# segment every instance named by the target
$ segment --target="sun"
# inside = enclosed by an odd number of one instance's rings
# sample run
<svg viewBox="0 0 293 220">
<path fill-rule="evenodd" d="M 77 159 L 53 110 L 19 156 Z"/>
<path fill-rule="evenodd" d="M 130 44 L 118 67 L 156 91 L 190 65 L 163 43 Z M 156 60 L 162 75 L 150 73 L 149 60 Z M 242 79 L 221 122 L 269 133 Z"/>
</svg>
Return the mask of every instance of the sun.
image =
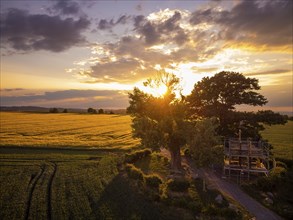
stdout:
<svg viewBox="0 0 293 220">
<path fill-rule="evenodd" d="M 160 97 L 164 96 L 167 92 L 167 86 L 163 84 L 162 85 L 158 86 L 160 87 L 154 88 L 155 92 L 154 96 L 159 97 Z"/>
<path fill-rule="evenodd" d="M 155 97 L 162 97 L 166 94 L 167 90 L 167 86 L 162 84 L 157 87 L 152 87 L 138 86 L 138 88 L 142 90 L 142 91 L 151 95 Z"/>
</svg>

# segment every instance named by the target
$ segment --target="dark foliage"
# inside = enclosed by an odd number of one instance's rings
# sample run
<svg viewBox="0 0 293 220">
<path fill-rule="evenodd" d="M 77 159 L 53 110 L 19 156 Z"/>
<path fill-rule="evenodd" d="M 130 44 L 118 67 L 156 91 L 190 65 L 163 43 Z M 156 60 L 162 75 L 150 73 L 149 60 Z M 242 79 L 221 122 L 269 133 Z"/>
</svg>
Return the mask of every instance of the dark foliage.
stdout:
<svg viewBox="0 0 293 220">
<path fill-rule="evenodd" d="M 251 137 L 258 140 L 261 136 L 259 132 L 264 129 L 261 123 L 264 123 L 269 125 L 276 124 L 283 124 L 286 122 L 286 118 L 278 114 L 271 111 L 260 111 L 256 113 L 250 112 L 242 112 L 236 111 L 236 105 L 264 106 L 267 102 L 265 97 L 257 92 L 261 88 L 258 84 L 258 80 L 254 78 L 247 78 L 240 73 L 230 72 L 221 72 L 211 77 L 205 77 L 199 82 L 195 84 L 192 93 L 186 98 L 189 104 L 191 117 L 216 117 L 219 121 L 220 125 L 218 129 L 218 133 L 223 136 L 236 136 L 240 128 L 242 129 L 242 138 Z"/>
<path fill-rule="evenodd" d="M 131 153 L 127 153 L 125 156 L 125 162 L 128 163 L 134 163 L 139 160 L 151 154 L 153 152 L 149 149 L 143 149 L 145 150 L 141 150 L 135 151 Z"/>
<path fill-rule="evenodd" d="M 172 190 L 173 191 L 179 192 L 183 192 L 187 190 L 189 188 L 190 184 L 189 180 L 188 180 L 184 178 L 176 178 L 174 179 L 170 179 L 167 184 L 168 184 L 168 189 Z"/>
</svg>

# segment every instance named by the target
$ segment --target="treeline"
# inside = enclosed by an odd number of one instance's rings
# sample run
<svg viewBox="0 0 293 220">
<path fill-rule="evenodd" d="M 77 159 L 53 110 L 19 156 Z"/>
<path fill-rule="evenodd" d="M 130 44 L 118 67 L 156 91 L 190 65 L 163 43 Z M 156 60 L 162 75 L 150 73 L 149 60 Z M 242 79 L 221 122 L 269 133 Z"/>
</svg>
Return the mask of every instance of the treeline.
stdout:
<svg viewBox="0 0 293 220">
<path fill-rule="evenodd" d="M 97 114 L 126 114 L 126 109 L 119 109 L 113 110 L 105 109 L 99 108 L 101 109 L 95 109 L 91 107 L 90 106 L 87 110 L 83 109 L 77 109 L 79 110 L 73 109 L 59 108 L 53 107 L 55 108 L 51 108 L 45 112 L 54 113 L 80 113 Z"/>
</svg>

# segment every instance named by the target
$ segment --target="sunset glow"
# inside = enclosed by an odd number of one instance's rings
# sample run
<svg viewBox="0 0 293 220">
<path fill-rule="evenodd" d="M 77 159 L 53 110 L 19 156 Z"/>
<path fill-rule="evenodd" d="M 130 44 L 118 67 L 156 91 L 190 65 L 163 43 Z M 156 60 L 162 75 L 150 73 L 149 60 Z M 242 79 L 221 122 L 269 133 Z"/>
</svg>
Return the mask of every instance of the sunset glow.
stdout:
<svg viewBox="0 0 293 220">
<path fill-rule="evenodd" d="M 162 96 L 167 90 L 163 87 L 146 90 L 143 85 L 144 81 L 153 76 L 161 69 L 174 74 L 181 79 L 182 94 L 188 95 L 196 83 L 204 77 L 209 77 L 221 71 L 233 71 L 259 79 L 259 83 L 262 87 L 261 93 L 265 95 L 269 101 L 266 107 L 273 110 L 292 112 L 292 1 L 287 0 L 277 1 L 187 1 L 148 1 L 29 1 L 14 1 L 2 0 L 1 5 L 1 105 L 6 106 L 33 105 L 48 107 L 54 106 L 84 108 L 92 107 L 115 108 L 126 108 L 128 104 L 128 94 L 135 86 L 156 96 Z"/>
</svg>

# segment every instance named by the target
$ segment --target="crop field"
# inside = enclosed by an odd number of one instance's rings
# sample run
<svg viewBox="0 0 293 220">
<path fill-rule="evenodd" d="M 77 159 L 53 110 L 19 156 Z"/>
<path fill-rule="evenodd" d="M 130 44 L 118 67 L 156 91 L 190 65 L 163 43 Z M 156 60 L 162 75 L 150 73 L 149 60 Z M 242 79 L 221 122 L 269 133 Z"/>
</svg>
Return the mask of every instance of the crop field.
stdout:
<svg viewBox="0 0 293 220">
<path fill-rule="evenodd" d="M 66 114 L 7 113 L 1 111 L 0 118 L 0 219 L 60 219 L 102 219 L 106 216 L 113 216 L 110 204 L 104 198 L 101 202 L 105 190 L 109 184 L 118 175 L 117 164 L 121 159 L 122 153 L 138 146 L 138 140 L 134 140 L 131 135 L 130 116 L 106 115 Z"/>
<path fill-rule="evenodd" d="M 132 138 L 130 124 L 132 119 L 128 116 L 79 114 L 15 113 L 0 112 L 0 219 L 112 219 L 178 219 L 177 213 L 170 207 L 163 207 L 146 199 L 144 195 L 138 192 L 132 184 L 119 171 L 119 164 L 123 158 L 124 153 L 137 148 L 139 141 Z M 283 126 L 275 126 L 269 127 L 263 132 L 263 136 L 273 144 L 275 156 L 285 158 L 292 159 L 292 135 L 293 121 Z M 166 175 L 165 162 L 161 163 L 159 157 L 155 156 L 137 164 L 146 172 L 149 168 L 159 174 Z M 166 217 L 161 217 L 163 212 Z M 127 205 L 123 204 L 127 201 Z"/>
<path fill-rule="evenodd" d="M 0 146 L 28 147 L 65 148 L 80 148 L 115 149 L 129 149 L 136 146 L 139 141 L 132 138 L 130 123 L 132 119 L 128 116 L 108 115 L 67 114 L 48 114 L 26 113 L 14 113 L 0 112 Z"/>
<path fill-rule="evenodd" d="M 94 157 L 91 155 L 72 155 L 68 156 L 64 155 L 43 155 L 26 153 L 24 154 L 1 154 L 0 169 L 1 167 L 0 178 L 1 187 L 0 190 L 0 219 L 59 219 L 61 216 L 65 219 L 93 219 L 103 214 L 104 211 L 96 208 L 102 193 L 105 187 L 115 176 L 118 173 L 116 163 L 117 157 L 114 156 L 98 155 Z"/>
<path fill-rule="evenodd" d="M 293 160 L 293 121 L 287 121 L 289 122 L 284 125 L 280 125 L 266 126 L 266 128 L 262 133 L 263 137 L 269 141 L 269 143 L 273 145 L 273 152 L 275 157 Z"/>
</svg>

